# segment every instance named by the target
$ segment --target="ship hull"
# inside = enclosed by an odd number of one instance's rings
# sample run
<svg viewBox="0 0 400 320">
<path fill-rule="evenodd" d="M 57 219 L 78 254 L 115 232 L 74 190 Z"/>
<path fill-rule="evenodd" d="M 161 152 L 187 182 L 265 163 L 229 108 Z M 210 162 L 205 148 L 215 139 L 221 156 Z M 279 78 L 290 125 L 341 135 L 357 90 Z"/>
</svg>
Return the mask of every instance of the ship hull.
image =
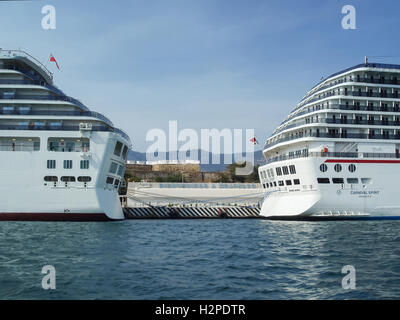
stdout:
<svg viewBox="0 0 400 320">
<path fill-rule="evenodd" d="M 128 143 L 119 136 L 113 133 L 101 132 L 91 132 L 85 135 L 91 139 L 90 153 L 74 152 L 52 152 L 48 150 L 48 138 L 57 136 L 82 139 L 82 132 L 56 132 L 38 131 L 33 134 L 41 140 L 40 151 L 2 151 L 2 156 L 0 160 L 0 220 L 79 221 L 97 221 L 122 220 L 124 217 L 118 193 L 119 184 L 114 183 L 123 179 L 125 160 L 113 153 L 117 141 Z M 6 134 L 16 136 L 18 140 L 28 136 L 32 136 L 32 132 L 26 131 L 10 132 Z M 109 168 L 113 162 L 122 167 L 119 172 L 110 172 Z M 53 160 L 57 163 L 55 169 L 49 169 L 46 165 L 48 160 Z M 89 160 L 89 168 L 83 170 L 80 166 L 81 160 Z M 63 164 L 65 160 L 71 160 L 73 165 L 68 169 L 64 168 Z M 74 177 L 73 181 L 63 182 L 61 177 Z M 44 180 L 49 177 L 58 177 L 56 182 Z M 90 177 L 90 182 L 82 182 L 80 177 Z M 111 183 L 106 182 L 111 178 Z"/>
<path fill-rule="evenodd" d="M 284 181 L 298 179 L 301 184 L 277 188 L 271 192 L 266 191 L 260 214 L 265 217 L 376 217 L 400 217 L 400 199 L 397 194 L 394 174 L 400 170 L 400 160 L 387 161 L 383 160 L 359 160 L 316 158 L 303 158 L 274 163 L 265 166 L 260 170 L 292 165 L 296 165 L 296 174 L 275 178 Z M 340 173 L 333 170 L 334 164 L 340 164 L 343 169 Z M 327 164 L 327 172 L 321 172 L 319 168 L 321 164 Z M 329 183 L 317 183 L 320 178 L 329 179 Z M 353 173 L 347 169 L 350 164 L 354 165 L 356 169 Z M 335 179 L 343 179 L 343 183 L 331 183 Z M 358 183 L 346 183 L 350 181 Z"/>
</svg>

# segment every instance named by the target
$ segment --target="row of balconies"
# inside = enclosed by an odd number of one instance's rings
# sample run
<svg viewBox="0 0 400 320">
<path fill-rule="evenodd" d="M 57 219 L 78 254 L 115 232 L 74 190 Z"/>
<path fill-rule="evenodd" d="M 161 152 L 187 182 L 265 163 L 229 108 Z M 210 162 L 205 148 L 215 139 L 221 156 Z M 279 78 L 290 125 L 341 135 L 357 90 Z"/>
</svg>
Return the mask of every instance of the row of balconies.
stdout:
<svg viewBox="0 0 400 320">
<path fill-rule="evenodd" d="M 313 93 L 312 91 L 300 101 L 303 101 L 312 95 L 329 88 L 335 86 L 339 84 L 348 83 L 366 83 L 373 84 L 396 85 L 400 85 L 400 82 L 398 74 L 391 74 L 383 75 L 379 74 L 377 75 L 373 75 L 369 73 L 365 73 L 361 75 L 359 74 L 354 74 L 345 76 L 321 87 Z"/>
<path fill-rule="evenodd" d="M 11 106 L 4 106 L 0 108 L 0 115 L 9 115 L 24 116 L 28 115 L 41 116 L 71 116 L 92 117 L 98 119 L 102 121 L 111 126 L 114 124 L 107 118 L 103 115 L 99 113 L 91 111 L 85 111 L 77 110 L 73 111 L 59 110 L 38 110 L 29 106 L 21 106 L 17 107 Z"/>
<path fill-rule="evenodd" d="M 280 143 L 308 137 L 312 138 L 347 139 L 372 139 L 395 140 L 400 140 L 400 130 L 380 130 L 379 129 L 380 133 L 376 133 L 376 131 L 372 129 L 368 129 L 369 132 L 365 133 L 349 133 L 343 128 L 341 132 L 334 130 L 330 132 L 320 132 L 317 128 L 317 130 L 310 132 L 299 132 L 291 136 L 282 137 L 270 142 L 266 142 L 266 147 L 270 148 L 275 145 Z"/>
<path fill-rule="evenodd" d="M 306 109 L 290 117 L 281 123 L 281 126 L 296 117 L 299 117 L 306 114 L 318 111 L 325 110 L 329 110 L 336 109 L 350 111 L 360 111 L 383 112 L 400 112 L 400 107 L 399 103 L 393 103 L 393 106 L 390 106 L 386 103 L 379 103 L 382 105 L 378 106 L 372 105 L 371 103 L 368 105 L 362 105 L 358 102 L 352 106 L 348 103 L 344 104 L 337 104 L 321 105 L 315 106 L 311 108 Z M 287 126 L 275 132 L 279 132 L 285 129 L 290 126 Z"/>
</svg>

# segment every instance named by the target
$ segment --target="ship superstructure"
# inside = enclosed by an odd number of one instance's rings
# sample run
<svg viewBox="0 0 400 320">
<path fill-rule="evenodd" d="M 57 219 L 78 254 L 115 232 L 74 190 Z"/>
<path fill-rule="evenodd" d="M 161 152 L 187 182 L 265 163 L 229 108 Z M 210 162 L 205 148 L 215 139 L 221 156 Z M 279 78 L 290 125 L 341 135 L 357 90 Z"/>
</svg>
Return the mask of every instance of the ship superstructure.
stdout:
<svg viewBox="0 0 400 320">
<path fill-rule="evenodd" d="M 400 175 L 400 65 L 370 63 L 366 62 L 334 74 L 325 79 L 311 89 L 267 140 L 263 153 L 267 163 L 259 168 L 259 177 L 265 191 L 265 198 L 260 213 L 265 216 L 400 216 L 400 200 L 396 186 L 396 177 Z"/>
<path fill-rule="evenodd" d="M 127 134 L 115 127 L 109 119 L 99 113 L 91 111 L 80 101 L 68 96 L 53 84 L 53 76 L 44 65 L 25 52 L 18 50 L 8 50 L 0 49 L 0 216 L 0 220 L 113 220 L 124 219 L 118 195 L 118 189 L 123 179 L 128 152 L 131 147 L 131 142 Z"/>
</svg>

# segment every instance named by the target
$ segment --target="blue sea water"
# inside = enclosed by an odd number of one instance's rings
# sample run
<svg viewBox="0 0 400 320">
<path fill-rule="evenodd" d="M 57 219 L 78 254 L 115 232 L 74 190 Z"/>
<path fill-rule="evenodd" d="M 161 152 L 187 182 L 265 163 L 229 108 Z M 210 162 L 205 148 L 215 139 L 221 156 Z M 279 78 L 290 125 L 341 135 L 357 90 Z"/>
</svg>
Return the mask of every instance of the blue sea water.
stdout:
<svg viewBox="0 0 400 320">
<path fill-rule="evenodd" d="M 0 222 L 0 299 L 383 299 L 400 299 L 400 221 L 347 221 L 301 222 L 254 220 L 132 220 L 112 223 L 60 223 Z M 56 270 L 56 290 L 43 290 L 41 284 L 43 275 L 41 271 L 44 265 L 53 265 Z M 346 265 L 353 265 L 356 270 L 356 290 L 346 290 L 342 288 L 342 268 Z"/>
</svg>

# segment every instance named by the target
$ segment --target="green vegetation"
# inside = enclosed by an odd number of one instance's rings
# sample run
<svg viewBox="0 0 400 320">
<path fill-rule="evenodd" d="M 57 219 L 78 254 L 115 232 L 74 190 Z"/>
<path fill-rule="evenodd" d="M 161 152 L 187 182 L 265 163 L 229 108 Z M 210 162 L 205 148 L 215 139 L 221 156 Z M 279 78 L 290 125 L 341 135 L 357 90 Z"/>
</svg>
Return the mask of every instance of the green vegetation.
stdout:
<svg viewBox="0 0 400 320">
<path fill-rule="evenodd" d="M 161 177 L 159 176 L 155 178 L 155 181 L 158 182 L 172 182 L 170 183 L 177 182 L 182 182 L 182 175 L 178 173 L 179 174 L 170 173 L 165 177 Z"/>
</svg>

